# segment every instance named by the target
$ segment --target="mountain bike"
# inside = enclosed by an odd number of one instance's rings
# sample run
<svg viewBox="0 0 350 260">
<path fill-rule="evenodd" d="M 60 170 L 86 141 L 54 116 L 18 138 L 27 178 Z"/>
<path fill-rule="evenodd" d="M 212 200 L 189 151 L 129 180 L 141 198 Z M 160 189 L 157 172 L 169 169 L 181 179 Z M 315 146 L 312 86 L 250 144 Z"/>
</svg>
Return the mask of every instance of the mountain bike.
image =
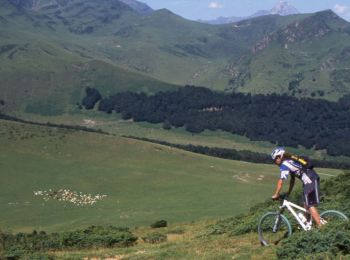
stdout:
<svg viewBox="0 0 350 260">
<path fill-rule="evenodd" d="M 309 214 L 308 210 L 293 203 L 287 200 L 287 194 L 282 194 L 279 199 L 282 205 L 279 207 L 279 211 L 275 212 L 269 212 L 263 215 L 260 220 L 258 226 L 258 231 L 260 243 L 264 246 L 270 245 L 272 244 L 276 245 L 283 239 L 291 235 L 292 233 L 292 228 L 290 222 L 287 217 L 283 215 L 284 211 L 287 209 L 291 214 L 295 218 L 299 225 L 299 229 L 306 231 L 312 230 L 312 219 L 310 215 L 310 221 L 304 216 Z M 334 210 L 328 210 L 320 213 L 321 220 L 321 224 L 325 224 L 330 222 L 342 220 L 348 220 L 347 216 L 341 212 Z"/>
</svg>

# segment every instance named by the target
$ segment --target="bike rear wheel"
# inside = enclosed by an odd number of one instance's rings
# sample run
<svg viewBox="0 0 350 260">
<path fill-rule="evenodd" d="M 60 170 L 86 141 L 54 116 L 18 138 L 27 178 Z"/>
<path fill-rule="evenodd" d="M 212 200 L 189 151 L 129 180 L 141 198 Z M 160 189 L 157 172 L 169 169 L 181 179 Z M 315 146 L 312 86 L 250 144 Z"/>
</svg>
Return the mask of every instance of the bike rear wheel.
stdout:
<svg viewBox="0 0 350 260">
<path fill-rule="evenodd" d="M 259 239 L 262 245 L 266 246 L 269 245 L 277 245 L 282 239 L 287 237 L 292 234 L 292 229 L 290 223 L 287 218 L 283 215 L 276 212 L 269 212 L 262 216 L 259 222 L 258 229 Z"/>
<path fill-rule="evenodd" d="M 320 215 L 321 219 L 321 223 L 324 224 L 331 223 L 339 221 L 344 221 L 348 220 L 348 217 L 344 214 L 341 212 L 334 210 L 329 210 L 322 212 Z"/>
</svg>

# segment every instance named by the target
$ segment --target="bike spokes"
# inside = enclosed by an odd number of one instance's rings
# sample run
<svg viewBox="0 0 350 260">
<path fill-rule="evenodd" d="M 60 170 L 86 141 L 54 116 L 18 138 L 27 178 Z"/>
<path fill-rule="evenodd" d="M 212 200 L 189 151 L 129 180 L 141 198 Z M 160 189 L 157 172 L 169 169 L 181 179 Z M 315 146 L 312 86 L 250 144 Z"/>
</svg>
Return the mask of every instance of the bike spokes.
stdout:
<svg viewBox="0 0 350 260">
<path fill-rule="evenodd" d="M 323 225 L 329 223 L 334 223 L 336 222 L 348 220 L 347 216 L 345 215 L 341 212 L 334 210 L 329 210 L 320 214 L 320 218 L 322 226 Z"/>
<path fill-rule="evenodd" d="M 282 215 L 277 213 L 272 213 L 272 212 L 263 216 L 259 224 L 259 238 L 262 244 L 264 245 L 273 244 L 277 245 L 281 240 L 287 237 L 291 234 L 291 230 L 290 225 L 287 219 Z"/>
</svg>

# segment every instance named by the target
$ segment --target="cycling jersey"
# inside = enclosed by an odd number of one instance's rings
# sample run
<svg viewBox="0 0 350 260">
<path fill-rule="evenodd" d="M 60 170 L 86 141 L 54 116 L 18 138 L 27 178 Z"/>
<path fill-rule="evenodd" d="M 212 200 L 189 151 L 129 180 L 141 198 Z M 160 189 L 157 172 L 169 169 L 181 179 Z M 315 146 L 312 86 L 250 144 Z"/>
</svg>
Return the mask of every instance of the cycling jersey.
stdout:
<svg viewBox="0 0 350 260">
<path fill-rule="evenodd" d="M 312 179 L 306 173 L 305 175 L 305 170 L 301 164 L 292 160 L 285 160 L 281 163 L 280 167 L 281 177 L 282 180 L 286 180 L 288 178 L 289 174 L 291 174 L 298 178 L 302 181 L 304 185 L 313 183 L 312 182 Z"/>
</svg>

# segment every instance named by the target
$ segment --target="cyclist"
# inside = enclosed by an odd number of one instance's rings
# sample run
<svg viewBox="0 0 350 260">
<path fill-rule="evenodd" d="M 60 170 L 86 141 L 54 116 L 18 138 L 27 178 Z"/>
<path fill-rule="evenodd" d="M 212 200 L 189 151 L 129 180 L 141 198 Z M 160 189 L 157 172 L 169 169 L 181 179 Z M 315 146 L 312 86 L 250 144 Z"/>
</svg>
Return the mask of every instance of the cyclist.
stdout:
<svg viewBox="0 0 350 260">
<path fill-rule="evenodd" d="M 283 185 L 283 181 L 288 179 L 289 174 L 291 177 L 289 187 L 287 194 L 291 193 L 293 189 L 295 181 L 295 177 L 299 178 L 303 184 L 303 195 L 304 207 L 308 209 L 317 226 L 321 226 L 319 213 L 316 207 L 319 203 L 319 185 L 320 179 L 318 174 L 310 167 L 306 168 L 304 163 L 305 161 L 296 156 L 287 153 L 283 147 L 278 147 L 272 151 L 271 156 L 275 164 L 279 166 L 280 170 L 280 179 L 278 180 L 276 189 L 274 194 L 271 199 L 276 200 L 279 198 Z"/>
</svg>

